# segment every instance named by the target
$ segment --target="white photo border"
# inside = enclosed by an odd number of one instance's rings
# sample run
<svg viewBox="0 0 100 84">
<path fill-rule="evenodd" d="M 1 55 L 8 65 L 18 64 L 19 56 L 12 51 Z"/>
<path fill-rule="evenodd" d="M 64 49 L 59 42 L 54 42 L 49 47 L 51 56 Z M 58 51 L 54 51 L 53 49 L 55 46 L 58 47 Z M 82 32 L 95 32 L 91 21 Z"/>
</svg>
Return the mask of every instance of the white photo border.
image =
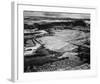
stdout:
<svg viewBox="0 0 100 84">
<path fill-rule="evenodd" d="M 13 38 L 12 36 L 13 42 L 13 47 L 14 45 L 12 52 L 13 52 L 12 57 L 12 64 L 13 62 L 12 69 L 12 80 L 15 81 L 24 81 L 28 80 L 30 81 L 38 79 L 44 80 L 53 79 L 60 79 L 60 78 L 62 79 L 76 77 L 85 77 L 96 76 L 97 74 L 97 54 L 95 53 L 96 49 L 95 44 L 93 41 L 95 41 L 95 37 L 96 21 L 96 8 L 92 8 L 78 7 L 71 7 L 55 6 L 47 6 L 36 5 L 21 3 L 13 3 L 13 19 L 12 23 L 15 25 L 12 25 L 12 30 L 13 34 L 12 32 Z M 28 11 L 37 11 L 54 12 L 62 12 L 79 13 L 87 13 L 91 14 L 91 69 L 89 70 L 84 70 L 64 71 L 44 72 L 36 72 L 28 73 L 24 73 L 24 64 L 23 45 L 24 45 L 23 42 L 24 42 L 23 40 L 24 34 L 23 36 L 24 32 L 23 34 L 24 28 L 24 24 L 23 20 L 24 22 L 23 12 L 27 10 Z"/>
</svg>

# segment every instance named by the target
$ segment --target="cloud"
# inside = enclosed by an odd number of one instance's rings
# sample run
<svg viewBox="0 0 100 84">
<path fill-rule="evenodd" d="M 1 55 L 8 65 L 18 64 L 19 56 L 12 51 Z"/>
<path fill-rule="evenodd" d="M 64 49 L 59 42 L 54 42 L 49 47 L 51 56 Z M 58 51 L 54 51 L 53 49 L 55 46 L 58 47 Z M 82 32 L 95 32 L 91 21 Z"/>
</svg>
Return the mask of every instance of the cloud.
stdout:
<svg viewBox="0 0 100 84">
<path fill-rule="evenodd" d="M 24 11 L 24 17 L 33 16 L 38 16 L 45 17 L 49 17 L 62 18 L 76 18 L 89 19 L 90 18 L 90 14 L 82 13 L 69 13 L 55 12 L 46 12 L 40 11 L 42 12 L 38 11 Z"/>
</svg>

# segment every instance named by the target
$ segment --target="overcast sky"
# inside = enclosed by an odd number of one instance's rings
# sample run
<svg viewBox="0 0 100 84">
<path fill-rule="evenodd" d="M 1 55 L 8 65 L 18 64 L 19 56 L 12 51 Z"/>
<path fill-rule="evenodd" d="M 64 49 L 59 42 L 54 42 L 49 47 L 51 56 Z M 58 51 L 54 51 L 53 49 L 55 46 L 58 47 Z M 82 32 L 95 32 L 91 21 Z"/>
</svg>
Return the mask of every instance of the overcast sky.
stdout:
<svg viewBox="0 0 100 84">
<path fill-rule="evenodd" d="M 66 13 L 62 12 L 64 13 L 60 12 L 42 12 L 36 11 L 38 12 L 34 11 L 24 11 L 24 17 L 33 16 L 38 16 L 45 17 L 49 17 L 62 18 L 60 17 L 65 18 L 80 18 L 89 19 L 90 18 L 90 14 L 76 13 Z"/>
</svg>

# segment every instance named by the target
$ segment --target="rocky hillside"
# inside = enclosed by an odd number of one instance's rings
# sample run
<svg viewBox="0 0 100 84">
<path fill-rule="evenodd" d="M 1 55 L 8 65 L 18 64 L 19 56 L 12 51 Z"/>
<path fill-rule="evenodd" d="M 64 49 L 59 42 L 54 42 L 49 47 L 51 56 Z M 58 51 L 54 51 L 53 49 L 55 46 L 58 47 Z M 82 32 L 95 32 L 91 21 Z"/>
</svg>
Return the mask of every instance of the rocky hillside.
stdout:
<svg viewBox="0 0 100 84">
<path fill-rule="evenodd" d="M 59 19 L 42 18 L 41 20 L 41 18 L 27 17 L 28 18 L 23 18 L 25 19 L 24 30 L 24 46 L 25 52 L 24 50 L 24 70 L 25 72 L 42 71 L 47 71 L 64 70 L 73 70 L 81 69 L 81 68 L 85 69 L 89 69 L 90 67 L 90 26 L 89 19 L 71 19 L 69 18 L 65 19 L 57 18 Z M 27 54 L 25 54 L 25 53 L 29 53 Z M 84 67 L 85 67 L 87 68 L 83 68 Z"/>
</svg>

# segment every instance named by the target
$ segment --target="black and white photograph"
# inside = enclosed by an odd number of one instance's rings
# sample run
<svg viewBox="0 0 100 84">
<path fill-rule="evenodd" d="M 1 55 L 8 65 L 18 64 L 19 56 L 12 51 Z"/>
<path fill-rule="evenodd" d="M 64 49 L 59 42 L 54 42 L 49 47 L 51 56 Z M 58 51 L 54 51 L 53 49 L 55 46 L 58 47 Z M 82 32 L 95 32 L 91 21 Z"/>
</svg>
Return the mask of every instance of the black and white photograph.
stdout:
<svg viewBox="0 0 100 84">
<path fill-rule="evenodd" d="M 90 37 L 91 21 L 90 16 L 91 18 L 91 14 L 87 13 L 81 13 L 63 12 L 59 12 L 41 11 L 34 11 L 24 10 L 23 12 L 23 16 L 24 24 L 23 22 L 24 28 L 24 38 L 23 36 L 24 41 L 23 44 L 24 42 L 23 48 L 24 46 L 24 71 L 25 73 L 34 72 L 46 72 L 61 71 L 78 70 L 90 70 L 91 68 L 91 62 L 90 57 L 91 59 L 90 50 Z"/>
</svg>

